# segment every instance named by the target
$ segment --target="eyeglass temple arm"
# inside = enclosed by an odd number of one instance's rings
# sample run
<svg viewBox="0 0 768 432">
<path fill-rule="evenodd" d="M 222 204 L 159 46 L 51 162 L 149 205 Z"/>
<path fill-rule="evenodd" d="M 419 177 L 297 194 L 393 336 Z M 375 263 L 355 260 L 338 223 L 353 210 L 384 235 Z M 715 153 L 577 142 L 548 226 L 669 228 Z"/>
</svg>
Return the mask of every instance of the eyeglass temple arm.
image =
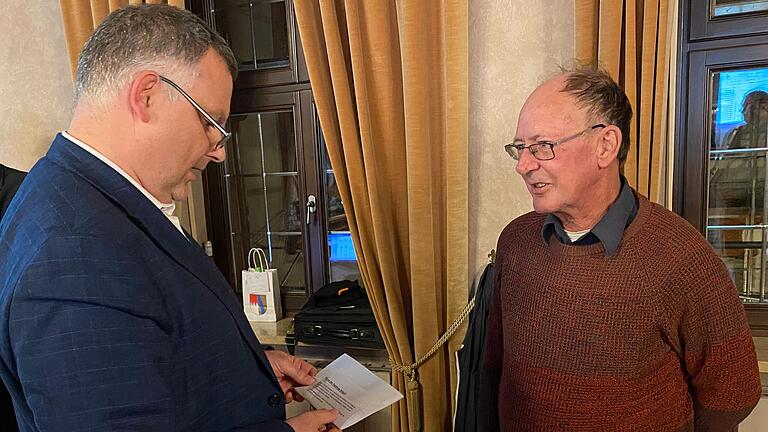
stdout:
<svg viewBox="0 0 768 432">
<path fill-rule="evenodd" d="M 176 89 L 185 99 L 193 105 L 200 114 L 204 116 L 207 121 L 212 125 L 225 137 L 229 137 L 231 133 L 227 131 L 215 120 L 200 106 L 182 89 L 172 81 L 160 75 L 159 78 L 164 82 L 170 85 Z"/>
</svg>

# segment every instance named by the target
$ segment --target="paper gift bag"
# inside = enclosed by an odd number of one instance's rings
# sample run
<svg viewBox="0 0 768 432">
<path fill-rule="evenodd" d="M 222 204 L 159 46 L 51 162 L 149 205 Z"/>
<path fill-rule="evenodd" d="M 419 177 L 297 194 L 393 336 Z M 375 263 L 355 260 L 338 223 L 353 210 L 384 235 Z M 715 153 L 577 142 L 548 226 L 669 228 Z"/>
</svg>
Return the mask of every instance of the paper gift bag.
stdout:
<svg viewBox="0 0 768 432">
<path fill-rule="evenodd" d="M 279 321 L 282 317 L 282 312 L 279 282 L 276 269 L 270 269 L 265 252 L 259 248 L 252 248 L 249 252 L 247 260 L 248 268 L 242 271 L 242 288 L 244 312 L 249 321 Z"/>
</svg>

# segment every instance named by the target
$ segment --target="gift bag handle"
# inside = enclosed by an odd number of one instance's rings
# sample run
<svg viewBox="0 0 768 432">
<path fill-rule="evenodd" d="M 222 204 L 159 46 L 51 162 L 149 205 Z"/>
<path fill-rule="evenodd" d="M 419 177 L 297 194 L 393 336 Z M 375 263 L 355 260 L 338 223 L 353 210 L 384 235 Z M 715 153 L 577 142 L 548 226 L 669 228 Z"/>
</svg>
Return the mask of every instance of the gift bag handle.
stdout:
<svg viewBox="0 0 768 432">
<path fill-rule="evenodd" d="M 255 248 L 256 250 L 256 254 L 259 255 L 259 260 L 261 264 L 261 260 L 263 256 L 263 260 L 262 269 L 265 270 L 270 270 L 269 263 L 266 254 L 264 250 L 260 248 Z"/>
<path fill-rule="evenodd" d="M 258 257 L 258 262 L 262 271 L 270 269 L 266 255 L 264 251 L 260 248 L 253 248 L 249 250 L 247 259 L 249 269 L 257 269 L 257 264 L 256 260 Z"/>
</svg>

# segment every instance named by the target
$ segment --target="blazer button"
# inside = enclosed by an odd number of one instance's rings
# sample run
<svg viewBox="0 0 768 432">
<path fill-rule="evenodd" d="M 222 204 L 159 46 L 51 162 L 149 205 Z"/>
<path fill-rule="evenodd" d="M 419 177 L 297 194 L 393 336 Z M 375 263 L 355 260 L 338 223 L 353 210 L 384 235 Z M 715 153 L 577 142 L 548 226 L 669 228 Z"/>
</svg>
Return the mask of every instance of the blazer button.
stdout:
<svg viewBox="0 0 768 432">
<path fill-rule="evenodd" d="M 272 394 L 267 400 L 267 402 L 270 407 L 276 407 L 280 404 L 281 400 L 281 398 L 279 394 Z"/>
</svg>

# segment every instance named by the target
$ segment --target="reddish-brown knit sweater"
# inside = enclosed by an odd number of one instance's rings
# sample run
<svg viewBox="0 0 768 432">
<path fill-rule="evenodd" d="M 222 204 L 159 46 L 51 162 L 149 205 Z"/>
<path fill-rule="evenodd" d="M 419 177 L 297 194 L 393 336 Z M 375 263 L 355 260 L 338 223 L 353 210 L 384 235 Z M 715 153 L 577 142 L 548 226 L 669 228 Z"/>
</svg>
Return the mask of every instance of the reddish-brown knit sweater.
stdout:
<svg viewBox="0 0 768 432">
<path fill-rule="evenodd" d="M 495 297 L 488 316 L 484 379 L 492 395 L 498 382 L 498 418 L 501 431 L 728 431 L 738 424 L 758 402 L 761 389 L 754 347 L 742 306 L 726 269 L 705 239 L 682 218 L 639 196 L 638 214 L 626 230 L 617 254 L 606 258 L 601 244 L 586 246 L 564 246 L 553 235 L 545 245 L 540 232 L 544 216 L 532 212 L 511 222 L 501 234 L 498 245 Z"/>
</svg>

